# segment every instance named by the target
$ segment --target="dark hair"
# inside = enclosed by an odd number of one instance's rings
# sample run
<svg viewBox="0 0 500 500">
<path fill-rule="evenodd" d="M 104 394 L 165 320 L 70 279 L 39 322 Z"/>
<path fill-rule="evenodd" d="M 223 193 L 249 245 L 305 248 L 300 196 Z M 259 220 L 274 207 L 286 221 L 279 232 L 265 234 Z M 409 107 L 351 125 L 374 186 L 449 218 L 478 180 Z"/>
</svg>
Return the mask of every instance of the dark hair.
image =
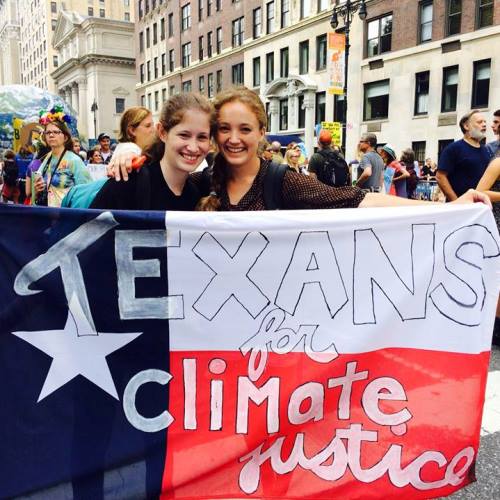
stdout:
<svg viewBox="0 0 500 500">
<path fill-rule="evenodd" d="M 90 164 L 93 155 L 97 152 L 101 157 L 102 160 L 102 156 L 99 149 L 96 147 L 87 152 L 87 159 Z"/>
<path fill-rule="evenodd" d="M 57 127 L 64 135 L 66 139 L 64 143 L 64 146 L 65 150 L 72 151 L 73 149 L 73 141 L 71 133 L 66 123 L 56 120 L 50 122 L 45 125 L 44 130 L 45 131 L 48 125 L 53 125 Z"/>
<path fill-rule="evenodd" d="M 366 141 L 371 147 L 375 148 L 377 144 L 377 136 L 373 133 L 365 133 L 361 136 L 361 140 L 364 141 Z"/>
<path fill-rule="evenodd" d="M 129 131 L 129 127 L 134 129 L 147 117 L 152 114 L 150 110 L 144 107 L 140 106 L 133 106 L 135 107 L 128 108 L 123 114 L 120 121 L 120 130 L 118 140 L 118 142 L 135 142 L 134 137 L 130 135 Z"/>
<path fill-rule="evenodd" d="M 459 122 L 459 125 L 462 132 L 464 135 L 466 132 L 465 125 L 469 123 L 470 118 L 475 114 L 480 113 L 480 110 L 474 109 L 462 116 L 462 117 Z"/>
<path fill-rule="evenodd" d="M 9 149 L 10 150 L 6 150 L 3 155 L 4 160 L 14 160 L 15 158 L 15 153 L 14 151 Z"/>
<path fill-rule="evenodd" d="M 493 116 L 500 117 L 500 109 L 496 110 L 493 114 Z"/>
<path fill-rule="evenodd" d="M 163 105 L 160 116 L 160 123 L 166 133 L 182 121 L 187 110 L 197 110 L 207 114 L 209 118 L 210 128 L 210 135 L 213 135 L 215 128 L 215 113 L 212 105 L 209 100 L 200 94 L 192 93 L 176 94 L 169 98 Z M 165 144 L 159 136 L 154 141 L 144 152 L 148 159 L 153 162 L 160 161 L 164 155 L 165 149 Z"/>
<path fill-rule="evenodd" d="M 226 89 L 216 96 L 214 102 L 215 113 L 218 120 L 221 108 L 228 103 L 235 102 L 240 102 L 246 105 L 250 109 L 257 119 L 260 129 L 266 129 L 267 123 L 267 115 L 263 104 L 258 94 L 244 86 L 237 86 Z M 216 153 L 211 175 L 211 191 L 209 195 L 202 198 L 198 203 L 196 210 L 205 211 L 217 211 L 220 207 L 220 196 L 223 189 L 226 186 L 229 175 L 227 163 L 224 157 L 221 153 Z"/>
</svg>

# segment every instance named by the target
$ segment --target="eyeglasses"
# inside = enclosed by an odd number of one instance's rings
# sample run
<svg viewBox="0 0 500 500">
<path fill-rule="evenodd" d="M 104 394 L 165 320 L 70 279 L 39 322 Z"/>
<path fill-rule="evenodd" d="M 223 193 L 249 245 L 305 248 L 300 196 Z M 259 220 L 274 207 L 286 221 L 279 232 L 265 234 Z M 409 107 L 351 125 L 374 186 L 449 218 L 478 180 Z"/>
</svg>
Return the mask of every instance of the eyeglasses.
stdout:
<svg viewBox="0 0 500 500">
<path fill-rule="evenodd" d="M 56 136 L 62 134 L 63 134 L 63 132 L 58 130 L 56 131 L 46 131 L 42 134 L 45 136 Z"/>
</svg>

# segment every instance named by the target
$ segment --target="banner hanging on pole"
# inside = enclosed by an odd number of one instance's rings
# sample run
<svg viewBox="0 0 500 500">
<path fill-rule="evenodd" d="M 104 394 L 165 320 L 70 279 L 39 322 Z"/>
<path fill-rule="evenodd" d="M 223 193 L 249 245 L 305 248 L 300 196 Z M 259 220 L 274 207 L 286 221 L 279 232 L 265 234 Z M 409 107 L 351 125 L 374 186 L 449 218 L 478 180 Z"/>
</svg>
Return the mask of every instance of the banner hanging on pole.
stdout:
<svg viewBox="0 0 500 500">
<path fill-rule="evenodd" d="M 344 95 L 345 77 L 345 48 L 346 38 L 344 34 L 333 32 L 328 32 L 328 59 L 327 68 L 329 79 L 328 90 L 329 94 Z"/>
</svg>

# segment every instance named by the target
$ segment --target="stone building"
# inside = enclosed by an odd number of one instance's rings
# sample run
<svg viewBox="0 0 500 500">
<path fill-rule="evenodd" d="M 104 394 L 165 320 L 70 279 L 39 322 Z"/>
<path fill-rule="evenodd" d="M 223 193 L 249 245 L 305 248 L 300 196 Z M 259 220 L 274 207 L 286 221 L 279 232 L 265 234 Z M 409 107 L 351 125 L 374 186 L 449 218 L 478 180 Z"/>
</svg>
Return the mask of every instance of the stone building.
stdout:
<svg viewBox="0 0 500 500">
<path fill-rule="evenodd" d="M 15 0 L 0 0 L 0 85 L 20 84 L 20 31 L 18 7 L 18 2 Z"/>
<path fill-rule="evenodd" d="M 53 44 L 59 55 L 59 65 L 51 74 L 56 90 L 77 112 L 79 133 L 85 138 L 95 138 L 101 131 L 117 136 L 122 112 L 127 108 L 136 104 L 135 86 L 136 82 L 133 42 L 134 36 L 134 27 L 132 22 L 82 16 L 76 12 L 60 11 L 53 37 Z"/>
</svg>

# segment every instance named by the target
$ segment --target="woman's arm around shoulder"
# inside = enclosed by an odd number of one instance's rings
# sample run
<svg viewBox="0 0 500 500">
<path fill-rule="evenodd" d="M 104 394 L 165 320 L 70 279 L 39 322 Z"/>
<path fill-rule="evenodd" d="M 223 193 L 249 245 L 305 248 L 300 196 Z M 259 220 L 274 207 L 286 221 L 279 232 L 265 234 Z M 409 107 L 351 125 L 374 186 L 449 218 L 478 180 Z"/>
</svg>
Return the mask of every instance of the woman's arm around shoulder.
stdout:
<svg viewBox="0 0 500 500">
<path fill-rule="evenodd" d="M 492 202 L 500 202 L 500 192 L 492 191 L 491 192 L 491 188 L 500 177 L 500 157 L 491 161 L 479 182 L 477 188 L 478 190 L 487 194 Z"/>
</svg>

